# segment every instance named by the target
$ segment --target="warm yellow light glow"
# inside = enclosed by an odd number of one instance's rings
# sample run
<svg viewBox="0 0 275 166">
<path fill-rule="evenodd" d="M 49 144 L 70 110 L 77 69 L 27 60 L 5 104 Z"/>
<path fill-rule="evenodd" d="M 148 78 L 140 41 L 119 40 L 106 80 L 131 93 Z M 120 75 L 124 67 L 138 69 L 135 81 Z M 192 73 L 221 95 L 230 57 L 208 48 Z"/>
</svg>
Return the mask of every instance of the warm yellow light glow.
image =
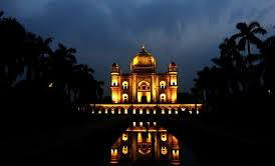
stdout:
<svg viewBox="0 0 275 166">
<path fill-rule="evenodd" d="M 153 125 L 156 126 L 158 124 L 155 122 L 153 122 Z"/>
<path fill-rule="evenodd" d="M 146 111 L 147 114 L 150 114 L 150 110 L 148 108 Z"/>
<path fill-rule="evenodd" d="M 160 84 L 160 88 L 162 89 L 166 88 L 166 82 L 165 81 L 161 81 Z"/>
<path fill-rule="evenodd" d="M 177 99 L 177 95 L 176 91 L 174 91 L 172 92 L 171 101 L 172 103 L 176 103 Z"/>
<path fill-rule="evenodd" d="M 113 115 L 115 112 L 113 108 L 111 112 Z"/>
<path fill-rule="evenodd" d="M 103 112 L 100 110 L 99 109 L 98 114 L 101 114 Z"/>
<path fill-rule="evenodd" d="M 128 94 L 124 94 L 122 95 L 123 101 L 124 103 L 128 102 Z"/>
<path fill-rule="evenodd" d="M 141 129 L 133 128 L 131 129 L 129 128 L 125 131 L 136 132 L 167 132 L 167 130 L 163 129 L 158 130 L 154 129 L 148 129 L 150 130 L 145 129 Z"/>
<path fill-rule="evenodd" d="M 117 92 L 112 92 L 112 100 L 114 103 L 118 103 L 119 101 L 119 96 Z"/>
<path fill-rule="evenodd" d="M 139 132 L 137 137 L 138 137 L 137 143 L 138 142 L 139 143 L 143 142 L 142 135 L 143 134 Z"/>
<path fill-rule="evenodd" d="M 124 133 L 122 135 L 122 139 L 123 141 L 127 141 L 128 139 L 128 134 Z"/>
<path fill-rule="evenodd" d="M 175 75 L 171 75 L 170 85 L 175 86 L 177 85 L 177 76 Z"/>
<path fill-rule="evenodd" d="M 108 114 L 108 109 L 105 109 L 105 114 Z"/>
<path fill-rule="evenodd" d="M 118 154 L 118 153 L 117 149 L 111 149 L 111 154 L 112 158 L 116 158 Z"/>
<path fill-rule="evenodd" d="M 128 114 L 128 109 L 126 107 L 124 110 L 125 115 L 126 114 Z"/>
<path fill-rule="evenodd" d="M 112 84 L 110 85 L 114 86 L 118 86 L 118 78 L 119 78 L 117 74 L 113 74 L 112 77 Z"/>
<path fill-rule="evenodd" d="M 136 127 L 136 122 L 133 122 L 133 127 Z"/>
<path fill-rule="evenodd" d="M 179 150 L 172 150 L 172 155 L 173 159 L 179 159 Z"/>
<path fill-rule="evenodd" d="M 118 114 L 121 114 L 121 109 L 119 107 L 118 112 Z"/>
<path fill-rule="evenodd" d="M 135 56 L 132 62 L 132 65 L 135 66 L 156 66 L 156 61 L 154 57 L 148 54 L 149 55 L 141 55 Z"/>
<path fill-rule="evenodd" d="M 153 110 L 153 114 L 156 114 L 156 110 Z"/>
<path fill-rule="evenodd" d="M 173 112 L 170 110 L 169 109 L 168 114 L 171 114 Z"/>
<path fill-rule="evenodd" d="M 163 114 L 165 114 L 165 110 L 163 108 L 161 112 Z"/>
<path fill-rule="evenodd" d="M 136 114 L 136 109 L 133 109 L 133 114 Z"/>
<path fill-rule="evenodd" d="M 138 103 L 141 103 L 142 101 L 142 97 L 144 97 L 145 95 L 146 99 L 146 102 L 149 103 L 151 102 L 151 92 L 145 91 L 147 92 L 142 91 L 144 92 L 139 92 L 137 93 L 137 97 Z"/>
<path fill-rule="evenodd" d="M 163 146 L 161 148 L 161 153 L 162 155 L 166 155 L 168 152 L 167 148 Z"/>
<path fill-rule="evenodd" d="M 139 114 L 143 114 L 143 109 L 140 109 L 139 112 Z"/>
<path fill-rule="evenodd" d="M 129 82 L 125 81 L 122 83 L 122 88 L 124 89 L 128 89 L 129 84 L 127 83 Z"/>
<path fill-rule="evenodd" d="M 167 134 L 166 133 L 162 133 L 161 136 L 161 140 L 163 141 L 167 141 Z"/>
<path fill-rule="evenodd" d="M 139 126 L 142 127 L 143 127 L 143 122 L 139 122 Z"/>
<path fill-rule="evenodd" d="M 178 112 L 179 111 L 175 110 L 175 114 L 178 114 Z"/>
<path fill-rule="evenodd" d="M 147 142 L 151 142 L 151 133 L 148 132 Z"/>
<path fill-rule="evenodd" d="M 128 152 L 128 146 L 123 146 L 122 151 L 123 154 L 127 154 Z"/>
</svg>

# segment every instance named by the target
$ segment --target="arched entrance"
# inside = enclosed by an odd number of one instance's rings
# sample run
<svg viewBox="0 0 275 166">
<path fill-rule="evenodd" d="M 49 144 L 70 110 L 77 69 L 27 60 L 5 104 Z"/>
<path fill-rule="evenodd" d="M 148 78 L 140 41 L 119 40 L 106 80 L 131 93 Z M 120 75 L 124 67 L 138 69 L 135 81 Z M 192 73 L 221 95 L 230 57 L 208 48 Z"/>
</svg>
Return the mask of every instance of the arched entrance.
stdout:
<svg viewBox="0 0 275 166">
<path fill-rule="evenodd" d="M 137 97 L 138 103 L 150 103 L 151 101 L 151 87 L 149 82 L 142 80 L 144 81 L 142 81 L 138 83 L 137 92 Z"/>
<path fill-rule="evenodd" d="M 147 103 L 147 97 L 146 96 L 142 96 L 141 99 L 141 103 Z"/>
</svg>

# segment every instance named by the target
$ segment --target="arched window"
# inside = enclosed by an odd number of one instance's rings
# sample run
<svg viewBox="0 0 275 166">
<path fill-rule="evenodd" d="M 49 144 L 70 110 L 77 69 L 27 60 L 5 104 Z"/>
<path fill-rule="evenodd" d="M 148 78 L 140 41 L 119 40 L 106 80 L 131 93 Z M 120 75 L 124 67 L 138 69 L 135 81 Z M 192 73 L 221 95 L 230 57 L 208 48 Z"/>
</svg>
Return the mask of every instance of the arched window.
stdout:
<svg viewBox="0 0 275 166">
<path fill-rule="evenodd" d="M 160 101 L 163 102 L 161 103 L 166 102 L 166 94 L 162 93 L 160 96 Z"/>
<path fill-rule="evenodd" d="M 128 102 L 128 94 L 123 94 L 122 97 L 123 97 L 123 101 L 124 103 Z"/>
<path fill-rule="evenodd" d="M 122 88 L 124 89 L 128 89 L 128 82 L 126 81 L 125 80 L 122 84 Z"/>
<path fill-rule="evenodd" d="M 165 89 L 166 87 L 166 82 L 165 81 L 161 81 L 160 84 L 160 89 Z"/>
<path fill-rule="evenodd" d="M 161 153 L 162 155 L 166 155 L 168 152 L 167 148 L 163 146 L 161 148 Z"/>
<path fill-rule="evenodd" d="M 171 82 L 171 85 L 176 86 L 176 82 Z"/>
<path fill-rule="evenodd" d="M 112 86 L 118 86 L 118 83 L 116 82 L 112 82 Z"/>
<path fill-rule="evenodd" d="M 138 88 L 139 90 L 144 91 L 149 91 L 150 89 L 150 84 L 149 83 L 145 81 L 141 81 L 140 83 L 139 81 Z"/>
</svg>

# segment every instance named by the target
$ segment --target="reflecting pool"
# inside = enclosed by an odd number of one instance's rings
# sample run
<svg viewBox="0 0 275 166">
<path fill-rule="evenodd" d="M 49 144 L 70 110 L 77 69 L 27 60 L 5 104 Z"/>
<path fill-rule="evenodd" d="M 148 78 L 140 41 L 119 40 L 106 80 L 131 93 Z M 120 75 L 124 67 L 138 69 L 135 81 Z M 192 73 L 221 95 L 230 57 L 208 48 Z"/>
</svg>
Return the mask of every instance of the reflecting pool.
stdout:
<svg viewBox="0 0 275 166">
<path fill-rule="evenodd" d="M 110 148 L 109 159 L 109 163 L 112 165 L 131 165 L 142 161 L 146 162 L 147 161 L 153 161 L 162 163 L 162 165 L 181 165 L 181 147 L 179 141 L 175 136 L 171 134 L 164 128 L 160 126 L 155 122 L 132 122 L 131 126 L 126 129 L 122 134 Z"/>
</svg>

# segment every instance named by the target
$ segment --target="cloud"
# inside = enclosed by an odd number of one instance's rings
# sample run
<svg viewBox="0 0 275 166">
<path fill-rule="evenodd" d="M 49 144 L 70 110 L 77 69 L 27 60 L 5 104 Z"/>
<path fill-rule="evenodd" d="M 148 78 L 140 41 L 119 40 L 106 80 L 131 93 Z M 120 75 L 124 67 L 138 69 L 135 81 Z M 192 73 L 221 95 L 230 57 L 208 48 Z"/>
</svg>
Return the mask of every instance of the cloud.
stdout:
<svg viewBox="0 0 275 166">
<path fill-rule="evenodd" d="M 106 81 L 106 90 L 108 90 L 109 76 L 110 66 L 114 61 L 119 63 L 125 72 L 129 71 L 129 64 L 131 59 L 139 50 L 140 44 L 144 41 L 148 50 L 152 52 L 158 61 L 158 66 L 160 71 L 164 71 L 169 63 L 173 60 L 179 65 L 180 74 L 180 79 L 184 87 L 182 90 L 187 90 L 192 87 L 192 82 L 197 70 L 199 70 L 205 65 L 210 65 L 210 59 L 218 55 L 218 44 L 226 37 L 232 35 L 235 31 L 235 25 L 237 22 L 244 21 L 248 22 L 256 20 L 269 29 L 274 26 L 275 4 L 274 0 L 233 0 L 229 1 L 223 0 L 210 0 L 206 1 L 198 0 L 140 0 L 138 1 L 100 0 L 16 0 L 12 1 L 8 0 L 1 0 L 0 6 L 4 7 L 7 14 L 18 17 L 20 21 L 24 23 L 27 28 L 44 36 L 53 36 L 56 42 L 62 42 L 66 45 L 77 48 L 79 62 L 89 64 L 95 69 L 97 78 Z"/>
</svg>

